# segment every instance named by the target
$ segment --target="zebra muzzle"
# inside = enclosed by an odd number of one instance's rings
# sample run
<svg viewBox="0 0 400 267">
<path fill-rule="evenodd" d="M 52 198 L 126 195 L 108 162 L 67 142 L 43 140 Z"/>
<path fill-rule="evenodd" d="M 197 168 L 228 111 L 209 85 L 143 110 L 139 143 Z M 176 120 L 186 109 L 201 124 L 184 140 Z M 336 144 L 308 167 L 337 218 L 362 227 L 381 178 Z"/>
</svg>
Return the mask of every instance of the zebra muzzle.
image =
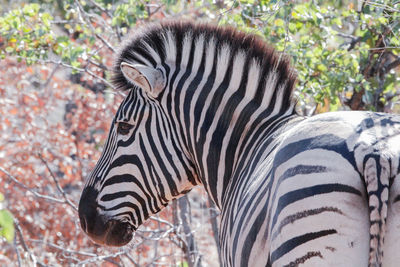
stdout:
<svg viewBox="0 0 400 267">
<path fill-rule="evenodd" d="M 79 205 L 79 215 L 81 227 L 88 236 L 96 243 L 101 245 L 116 246 L 121 246 L 125 245 L 130 242 L 133 236 L 134 228 L 127 222 L 123 222 L 103 215 L 99 213 L 99 210 L 94 200 L 95 200 L 93 192 L 83 192 Z"/>
<path fill-rule="evenodd" d="M 101 245 L 116 246 L 121 246 L 125 245 L 130 242 L 133 236 L 134 231 L 130 224 L 126 222 L 122 222 L 117 220 L 112 219 L 108 219 L 104 216 L 99 216 L 90 218 L 81 217 L 80 219 L 82 228 L 89 237 L 96 243 Z"/>
</svg>

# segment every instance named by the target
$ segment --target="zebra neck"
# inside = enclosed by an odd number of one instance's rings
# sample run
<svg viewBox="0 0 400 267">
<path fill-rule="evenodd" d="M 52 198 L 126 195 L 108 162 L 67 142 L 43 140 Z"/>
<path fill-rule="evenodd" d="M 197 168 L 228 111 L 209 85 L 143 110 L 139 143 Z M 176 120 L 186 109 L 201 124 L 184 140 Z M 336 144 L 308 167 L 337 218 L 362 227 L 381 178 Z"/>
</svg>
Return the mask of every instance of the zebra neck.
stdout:
<svg viewBox="0 0 400 267">
<path fill-rule="evenodd" d="M 200 92 L 198 88 L 192 91 L 189 85 L 182 106 L 179 111 L 183 118 L 177 123 L 181 125 L 183 140 L 189 154 L 195 163 L 196 169 L 201 182 L 218 207 L 222 207 L 223 198 L 227 188 L 234 178 L 236 174 L 241 172 L 240 168 L 244 168 L 243 162 L 260 140 L 264 139 L 278 129 L 281 121 L 286 118 L 295 114 L 293 105 L 286 105 L 285 99 L 285 85 L 281 84 L 277 89 L 271 90 L 276 84 L 276 73 L 271 73 L 266 80 L 272 88 L 266 88 L 263 93 L 256 97 L 255 89 L 249 86 L 259 85 L 251 79 L 251 75 L 247 75 L 247 81 L 243 82 L 243 73 L 237 73 L 234 63 L 226 71 L 231 73 L 226 80 L 217 86 L 207 85 L 207 83 L 214 84 L 216 78 L 211 75 Z"/>
<path fill-rule="evenodd" d="M 214 33 L 207 37 L 199 31 L 189 34 L 181 35 L 168 31 L 163 39 L 165 59 L 160 63 L 167 79 L 168 88 L 161 98 L 166 111 L 170 113 L 180 144 L 187 156 L 191 158 L 201 181 L 217 205 L 221 207 L 222 196 L 235 170 L 234 166 L 242 156 L 241 152 L 247 144 L 246 138 L 263 125 L 268 125 L 278 118 L 294 114 L 294 103 L 291 97 L 295 79 L 288 66 L 288 62 L 253 38 L 249 39 L 249 44 L 242 46 L 243 40 L 232 41 L 231 36 L 222 42 L 221 36 Z"/>
<path fill-rule="evenodd" d="M 260 185 L 266 184 L 265 181 L 272 175 L 268 172 L 272 170 L 267 168 L 273 161 L 276 149 L 285 135 L 286 129 L 293 126 L 305 118 L 294 113 L 278 117 L 260 126 L 245 138 L 246 141 L 239 150 L 239 156 L 234 166 L 234 170 L 224 190 L 221 210 L 229 210 L 236 211 L 236 207 L 241 203 L 242 197 L 231 198 L 230 196 L 239 196 L 255 189 L 256 191 L 260 189 Z"/>
</svg>

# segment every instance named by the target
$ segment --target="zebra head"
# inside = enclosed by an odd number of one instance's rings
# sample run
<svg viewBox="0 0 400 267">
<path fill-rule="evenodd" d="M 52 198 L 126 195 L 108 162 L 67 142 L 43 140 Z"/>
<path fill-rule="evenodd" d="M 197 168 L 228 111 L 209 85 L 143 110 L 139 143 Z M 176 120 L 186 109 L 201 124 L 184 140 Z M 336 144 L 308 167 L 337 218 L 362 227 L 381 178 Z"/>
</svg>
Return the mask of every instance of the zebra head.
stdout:
<svg viewBox="0 0 400 267">
<path fill-rule="evenodd" d="M 112 122 L 110 131 L 101 156 L 96 166 L 88 178 L 79 203 L 79 215 L 82 228 L 96 243 L 114 246 L 121 246 L 126 244 L 132 239 L 133 233 L 149 216 L 158 212 L 172 200 L 189 191 L 197 182 L 197 176 L 192 163 L 179 138 L 177 138 L 178 133 L 171 129 L 177 129 L 169 117 L 168 112 L 162 104 L 165 100 L 166 82 L 166 70 L 155 66 L 142 55 L 137 55 L 141 60 L 131 58 L 127 60 L 122 53 L 116 64 L 116 75 L 121 75 L 120 79 L 129 87 L 128 94 L 120 106 Z M 135 53 L 131 50 L 125 53 Z"/>
<path fill-rule="evenodd" d="M 146 219 L 166 206 L 169 201 L 185 193 L 197 184 L 202 184 L 217 207 L 221 208 L 231 200 L 227 192 L 236 188 L 231 181 L 243 173 L 239 170 L 248 164 L 247 155 L 254 153 L 254 142 L 263 142 L 261 132 L 273 132 L 276 125 L 270 122 L 294 115 L 294 103 L 291 99 L 295 78 L 285 57 L 277 54 L 257 36 L 240 32 L 232 28 L 182 22 L 163 23 L 149 26 L 129 37 L 121 47 L 114 69 L 114 83 L 117 89 L 128 92 L 115 117 L 101 157 L 86 183 L 79 205 L 79 211 L 82 227 L 86 233 L 99 243 L 110 245 L 123 245 L 130 241 L 133 232 Z"/>
</svg>

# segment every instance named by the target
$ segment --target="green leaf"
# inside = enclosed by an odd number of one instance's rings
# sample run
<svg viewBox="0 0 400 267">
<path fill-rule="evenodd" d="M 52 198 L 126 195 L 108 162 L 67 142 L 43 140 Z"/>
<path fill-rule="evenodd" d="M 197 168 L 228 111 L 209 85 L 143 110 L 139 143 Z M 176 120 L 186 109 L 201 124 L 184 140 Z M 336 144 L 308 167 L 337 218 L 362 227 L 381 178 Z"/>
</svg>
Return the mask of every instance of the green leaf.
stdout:
<svg viewBox="0 0 400 267">
<path fill-rule="evenodd" d="M 384 17 L 379 17 L 378 20 L 380 23 L 384 24 L 388 23 L 388 19 Z"/>
<path fill-rule="evenodd" d="M 177 266 L 180 267 L 189 267 L 189 266 L 188 262 L 184 261 L 186 262 L 178 262 Z"/>
<path fill-rule="evenodd" d="M 12 214 L 7 210 L 0 210 L 0 236 L 3 236 L 9 243 L 13 242 L 15 233 L 14 227 L 14 223 Z"/>
<path fill-rule="evenodd" d="M 25 5 L 23 9 L 23 13 L 26 15 L 31 16 L 31 17 L 35 15 L 39 10 L 40 9 L 39 4 L 27 4 L 29 5 Z"/>
<path fill-rule="evenodd" d="M 319 64 L 318 66 L 317 64 L 317 69 L 321 71 L 327 71 L 327 67 L 323 64 Z"/>
<path fill-rule="evenodd" d="M 45 26 L 50 27 L 50 20 L 52 20 L 53 19 L 51 15 L 48 13 L 43 13 L 41 16 L 42 21 Z"/>
<path fill-rule="evenodd" d="M 9 46 L 5 48 L 5 51 L 8 53 L 12 53 L 14 50 L 15 49 Z"/>
<path fill-rule="evenodd" d="M 336 18 L 332 19 L 332 23 L 335 24 L 340 27 L 342 26 L 342 21 L 340 17 L 334 17 Z"/>
<path fill-rule="evenodd" d="M 283 20 L 279 18 L 275 20 L 274 23 L 276 26 L 280 27 L 284 25 L 284 20 Z"/>
</svg>

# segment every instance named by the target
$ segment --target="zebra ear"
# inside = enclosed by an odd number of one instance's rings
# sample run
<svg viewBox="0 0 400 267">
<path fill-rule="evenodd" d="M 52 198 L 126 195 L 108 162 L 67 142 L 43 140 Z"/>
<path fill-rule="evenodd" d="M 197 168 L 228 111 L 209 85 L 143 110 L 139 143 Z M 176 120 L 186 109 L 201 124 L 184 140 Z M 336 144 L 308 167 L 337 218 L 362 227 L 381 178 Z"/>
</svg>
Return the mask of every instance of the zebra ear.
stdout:
<svg viewBox="0 0 400 267">
<path fill-rule="evenodd" d="M 162 72 L 159 70 L 154 68 L 139 64 L 134 64 L 132 65 L 125 62 L 122 62 L 120 66 L 122 72 L 126 79 L 127 79 L 133 84 L 145 90 L 149 94 L 154 97 L 157 97 L 164 87 L 164 78 Z"/>
</svg>

